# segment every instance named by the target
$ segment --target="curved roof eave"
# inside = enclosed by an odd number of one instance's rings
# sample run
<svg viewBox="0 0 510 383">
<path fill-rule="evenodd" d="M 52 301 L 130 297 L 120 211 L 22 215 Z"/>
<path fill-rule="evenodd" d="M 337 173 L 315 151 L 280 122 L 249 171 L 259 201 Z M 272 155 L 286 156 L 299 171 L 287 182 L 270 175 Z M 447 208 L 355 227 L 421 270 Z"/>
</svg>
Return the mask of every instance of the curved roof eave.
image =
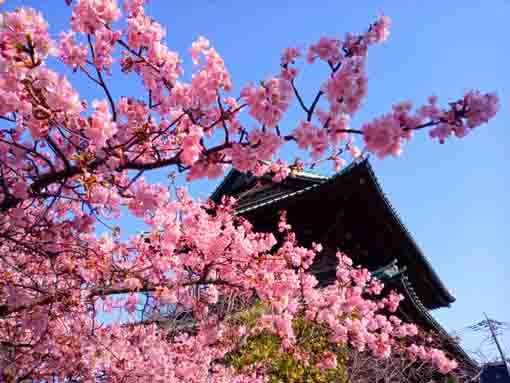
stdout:
<svg viewBox="0 0 510 383">
<path fill-rule="evenodd" d="M 450 345 L 454 350 L 460 356 L 472 367 L 478 368 L 478 364 L 466 352 L 459 344 L 454 341 L 450 335 L 429 312 L 421 301 L 405 273 L 400 275 L 399 279 L 407 296 L 423 317 L 438 334 L 448 341 Z"/>
<path fill-rule="evenodd" d="M 214 201 L 223 194 L 224 194 L 224 190 L 225 188 L 236 174 L 237 173 L 239 173 L 234 169 L 232 168 L 218 185 L 211 194 L 210 199 Z"/>
<path fill-rule="evenodd" d="M 442 293 L 445 298 L 448 305 L 455 302 L 455 298 L 446 287 L 434 269 L 433 269 L 431 264 L 419 247 L 411 234 L 404 224 L 386 196 L 374 172 L 372 167 L 368 161 L 368 159 L 363 161 L 370 176 L 370 178 L 376 189 L 381 200 L 389 212 L 399 229 L 404 235 L 409 244 L 411 245 L 414 251 L 422 261 L 427 271 L 433 280 L 434 284 L 439 288 L 440 288 Z"/>
</svg>

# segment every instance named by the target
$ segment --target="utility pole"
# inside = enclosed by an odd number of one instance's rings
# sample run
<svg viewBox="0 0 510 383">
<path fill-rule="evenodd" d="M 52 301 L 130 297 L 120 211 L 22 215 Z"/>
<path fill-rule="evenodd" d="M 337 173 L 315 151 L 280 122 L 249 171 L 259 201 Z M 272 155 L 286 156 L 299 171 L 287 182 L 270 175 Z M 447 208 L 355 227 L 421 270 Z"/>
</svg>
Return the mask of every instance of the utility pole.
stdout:
<svg viewBox="0 0 510 383">
<path fill-rule="evenodd" d="M 497 338 L 496 333 L 493 327 L 492 322 L 488 317 L 486 313 L 484 311 L 484 314 L 492 336 L 496 345 L 502 360 L 506 369 L 507 374 L 510 378 L 510 369 L 508 365 L 506 357 L 500 344 Z"/>
</svg>

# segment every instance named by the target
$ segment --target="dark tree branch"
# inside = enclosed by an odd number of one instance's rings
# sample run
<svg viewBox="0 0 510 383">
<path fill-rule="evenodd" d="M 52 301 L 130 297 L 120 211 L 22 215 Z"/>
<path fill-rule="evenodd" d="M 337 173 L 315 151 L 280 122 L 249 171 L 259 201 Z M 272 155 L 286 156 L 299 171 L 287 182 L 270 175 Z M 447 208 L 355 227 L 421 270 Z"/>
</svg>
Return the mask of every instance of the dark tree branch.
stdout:
<svg viewBox="0 0 510 383">
<path fill-rule="evenodd" d="M 115 105 L 113 98 L 103 78 L 101 70 L 96 66 L 98 65 L 94 63 L 94 67 L 96 71 L 98 77 L 98 81 L 96 81 L 104 91 L 107 97 L 110 104 L 110 105 L 112 116 L 113 121 L 117 121 L 117 117 Z M 95 54 L 90 34 L 88 34 L 87 37 L 88 42 L 93 60 L 95 60 Z"/>
</svg>

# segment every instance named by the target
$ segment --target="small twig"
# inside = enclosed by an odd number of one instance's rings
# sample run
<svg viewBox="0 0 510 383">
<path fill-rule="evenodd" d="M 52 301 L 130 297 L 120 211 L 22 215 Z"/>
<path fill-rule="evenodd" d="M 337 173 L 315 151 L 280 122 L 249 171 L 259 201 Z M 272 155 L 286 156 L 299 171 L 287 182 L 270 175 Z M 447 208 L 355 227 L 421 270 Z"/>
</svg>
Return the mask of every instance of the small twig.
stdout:
<svg viewBox="0 0 510 383">
<path fill-rule="evenodd" d="M 115 106 L 115 104 L 111 94 L 103 78 L 101 71 L 97 66 L 98 65 L 94 63 L 94 67 L 96 71 L 98 78 L 98 82 L 95 83 L 97 83 L 102 87 L 109 101 L 111 109 L 112 117 L 113 121 L 117 121 L 117 116 Z M 91 35 L 87 33 L 87 38 L 93 60 L 95 60 L 95 54 L 94 49 L 92 43 Z"/>
<path fill-rule="evenodd" d="M 306 107 L 302 98 L 294 83 L 294 79 L 293 78 L 290 82 L 293 90 L 298 100 L 300 105 L 302 108 L 307 114 L 307 115 L 310 113 L 308 108 Z"/>
<path fill-rule="evenodd" d="M 321 89 L 317 94 L 308 111 L 307 120 L 309 122 L 311 121 L 313 114 L 314 111 L 323 93 Z"/>
</svg>

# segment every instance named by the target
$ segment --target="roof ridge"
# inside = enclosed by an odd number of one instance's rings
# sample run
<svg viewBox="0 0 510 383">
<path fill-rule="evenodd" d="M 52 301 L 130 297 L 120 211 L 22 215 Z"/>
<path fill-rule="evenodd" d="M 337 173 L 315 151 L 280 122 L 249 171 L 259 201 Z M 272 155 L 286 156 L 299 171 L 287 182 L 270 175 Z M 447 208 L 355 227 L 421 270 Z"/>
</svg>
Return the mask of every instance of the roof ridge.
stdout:
<svg viewBox="0 0 510 383">
<path fill-rule="evenodd" d="M 293 170 L 288 177 L 297 179 L 302 178 L 311 180 L 315 181 L 320 180 L 326 181 L 336 176 L 336 174 L 332 176 L 327 176 L 311 170 Z M 216 187 L 210 195 L 210 199 L 217 199 L 218 195 L 224 186 L 228 184 L 228 182 L 236 173 L 245 176 L 250 176 L 249 172 L 242 172 L 238 170 L 233 167 L 231 168 L 220 183 Z M 268 161 L 260 161 L 267 164 L 271 163 Z M 264 176 L 256 177 L 259 178 L 263 178 Z"/>
<path fill-rule="evenodd" d="M 324 182 L 314 184 L 299 190 L 293 191 L 283 195 L 279 194 L 278 197 L 271 199 L 261 203 L 256 203 L 252 206 L 247 205 L 247 206 L 236 211 L 236 214 L 241 214 L 279 201 L 285 199 L 298 195 L 302 194 L 309 191 L 333 181 L 349 172 L 351 169 L 361 164 L 367 160 L 366 158 L 362 161 L 353 161 L 346 167 L 339 172 L 332 176 L 327 178 Z"/>
</svg>

